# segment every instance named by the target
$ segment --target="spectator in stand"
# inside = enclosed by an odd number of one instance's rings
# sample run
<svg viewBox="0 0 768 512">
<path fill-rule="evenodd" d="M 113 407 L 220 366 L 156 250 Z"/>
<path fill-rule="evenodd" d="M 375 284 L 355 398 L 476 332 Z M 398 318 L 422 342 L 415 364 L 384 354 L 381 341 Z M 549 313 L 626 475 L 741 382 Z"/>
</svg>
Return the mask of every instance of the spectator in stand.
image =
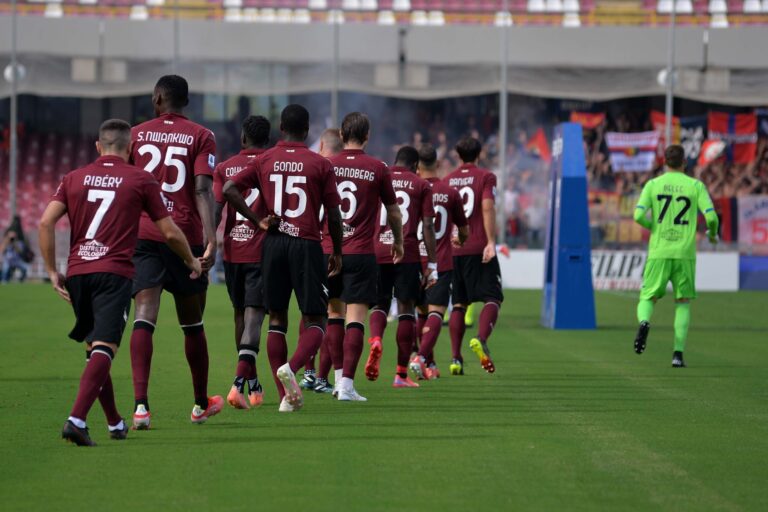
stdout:
<svg viewBox="0 0 768 512">
<path fill-rule="evenodd" d="M 28 264 L 33 260 L 34 255 L 27 244 L 21 225 L 21 220 L 19 216 L 15 216 L 11 226 L 7 229 L 0 247 L 0 252 L 2 255 L 2 271 L 0 275 L 0 282 L 4 284 L 10 282 L 16 272 L 19 271 L 19 282 L 24 282 L 27 276 L 28 270 Z"/>
</svg>

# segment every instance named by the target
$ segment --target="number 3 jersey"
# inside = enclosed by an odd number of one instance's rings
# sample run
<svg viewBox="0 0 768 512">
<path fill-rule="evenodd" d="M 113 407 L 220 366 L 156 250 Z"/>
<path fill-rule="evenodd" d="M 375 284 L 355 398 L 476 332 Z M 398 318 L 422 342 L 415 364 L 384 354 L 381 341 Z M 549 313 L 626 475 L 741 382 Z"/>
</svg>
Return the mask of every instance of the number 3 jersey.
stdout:
<svg viewBox="0 0 768 512">
<path fill-rule="evenodd" d="M 259 188 L 267 211 L 280 218 L 278 230 L 286 235 L 316 241 L 321 241 L 320 210 L 322 205 L 327 210 L 339 207 L 339 197 L 331 164 L 327 159 L 309 150 L 304 143 L 297 142 L 279 141 L 276 146 L 266 151 L 231 180 L 241 189 Z"/>
<path fill-rule="evenodd" d="M 266 233 L 239 214 L 231 205 L 227 205 L 223 247 L 223 260 L 232 263 L 260 263 L 263 239 Z M 247 149 L 217 165 L 214 174 L 213 192 L 217 203 L 224 203 L 223 190 L 223 185 L 239 173 L 260 154 L 264 153 L 264 149 Z M 240 189 L 246 203 L 259 218 L 264 218 L 267 214 L 258 189 Z"/>
<path fill-rule="evenodd" d="M 687 176 L 683 172 L 667 171 L 662 175 L 647 182 L 642 191 L 637 207 L 646 212 L 651 210 L 652 222 L 648 254 L 648 259 L 695 259 L 696 251 L 697 209 L 705 214 L 714 215 L 714 207 L 706 188 L 701 181 Z"/>
<path fill-rule="evenodd" d="M 52 198 L 66 206 L 71 228 L 67 276 L 104 272 L 132 278 L 134 273 L 132 258 L 137 241 L 139 226 L 138 221 L 143 212 L 154 222 L 170 215 L 161 196 L 159 183 L 151 176 L 128 164 L 118 157 L 106 156 L 97 159 L 94 163 L 66 174 Z"/>
<path fill-rule="evenodd" d="M 372 234 L 376 231 L 380 215 L 380 204 L 391 205 L 395 203 L 396 199 L 388 168 L 385 163 L 365 154 L 362 150 L 344 150 L 329 159 L 333 167 L 341 202 L 340 209 L 343 225 L 343 254 L 375 254 Z M 332 253 L 332 243 L 325 223 L 323 242 L 324 253 L 328 254 Z"/>
<path fill-rule="evenodd" d="M 434 217 L 431 186 L 427 181 L 419 177 L 416 173 L 401 167 L 391 167 L 391 178 L 394 191 L 402 216 L 404 254 L 402 263 L 417 263 L 421 261 L 419 248 L 418 229 L 423 217 Z M 395 239 L 392 230 L 387 224 L 385 207 L 380 208 L 379 228 L 375 241 L 375 248 L 378 264 L 393 264 L 391 250 Z"/>
<path fill-rule="evenodd" d="M 180 114 L 167 113 L 132 128 L 132 139 L 133 145 L 131 159 L 135 165 L 151 173 L 160 183 L 167 207 L 175 222 L 183 232 L 191 245 L 203 245 L 203 229 L 195 198 L 195 175 L 212 175 L 215 164 L 216 147 L 214 135 L 211 131 L 189 120 Z M 139 238 L 163 242 L 163 237 L 148 217 L 143 214 L 139 229 Z"/>
<path fill-rule="evenodd" d="M 488 242 L 483 222 L 482 199 L 495 199 L 496 191 L 496 176 L 491 172 L 471 164 L 464 164 L 443 179 L 450 186 L 458 191 L 463 203 L 465 215 L 469 226 L 469 237 L 461 248 L 453 248 L 453 256 L 481 255 Z"/>
</svg>

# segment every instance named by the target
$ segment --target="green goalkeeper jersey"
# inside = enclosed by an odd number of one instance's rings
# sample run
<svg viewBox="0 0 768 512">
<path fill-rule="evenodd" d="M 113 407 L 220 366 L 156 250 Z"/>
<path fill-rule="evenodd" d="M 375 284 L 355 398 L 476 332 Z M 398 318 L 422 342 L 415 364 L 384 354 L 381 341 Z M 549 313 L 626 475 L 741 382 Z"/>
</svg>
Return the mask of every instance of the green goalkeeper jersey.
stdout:
<svg viewBox="0 0 768 512">
<path fill-rule="evenodd" d="M 678 171 L 667 170 L 664 174 L 651 180 L 644 186 L 635 211 L 635 220 L 651 231 L 648 253 L 648 259 L 696 259 L 697 210 L 705 215 L 709 231 L 713 236 L 717 234 L 718 222 L 712 201 L 703 183 Z M 651 214 L 651 219 L 646 218 L 649 210 Z"/>
</svg>

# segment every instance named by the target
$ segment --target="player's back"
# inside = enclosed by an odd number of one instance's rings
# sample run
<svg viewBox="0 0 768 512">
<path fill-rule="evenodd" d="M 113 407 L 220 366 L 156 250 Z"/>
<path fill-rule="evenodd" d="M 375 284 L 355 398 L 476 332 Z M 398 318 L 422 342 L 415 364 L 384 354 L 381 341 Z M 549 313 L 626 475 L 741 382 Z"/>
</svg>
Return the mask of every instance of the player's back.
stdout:
<svg viewBox="0 0 768 512">
<path fill-rule="evenodd" d="M 431 196 L 431 188 L 428 183 L 414 172 L 402 167 L 392 167 L 390 173 L 392 184 L 402 217 L 403 242 L 404 254 L 402 263 L 414 263 L 420 261 L 418 230 L 419 224 L 423 216 L 435 216 Z M 386 209 L 382 206 L 380 209 L 379 228 L 375 243 L 376 255 L 379 263 L 392 263 L 391 248 L 394 241 L 394 235 L 387 223 Z"/>
<path fill-rule="evenodd" d="M 347 149 L 329 159 L 333 167 L 341 202 L 340 211 L 343 224 L 343 254 L 374 254 L 373 234 L 376 230 L 379 213 L 379 207 L 383 198 L 391 204 L 395 201 L 395 197 L 388 167 L 381 161 L 366 154 L 362 150 Z M 323 245 L 326 253 L 331 253 L 331 241 L 329 236 L 324 236 Z"/>
<path fill-rule="evenodd" d="M 448 185 L 448 183 L 438 178 L 430 178 L 425 180 L 430 184 L 435 215 L 434 224 L 436 244 L 438 271 L 443 272 L 453 268 L 453 249 L 451 241 L 451 237 L 454 225 L 465 226 L 467 221 L 464 213 L 462 200 L 457 190 Z M 424 242 L 420 241 L 420 249 L 422 260 L 426 261 L 427 254 Z"/>
<path fill-rule="evenodd" d="M 117 157 L 106 156 L 85 167 L 72 171 L 65 176 L 53 199 L 63 202 L 66 206 L 71 228 L 68 267 L 68 276 L 98 272 L 114 273 L 130 278 L 134 273 L 132 259 L 138 236 L 138 221 L 143 211 L 150 211 L 156 220 L 168 215 L 160 193 L 160 187 L 152 177 Z"/>
<path fill-rule="evenodd" d="M 279 231 L 290 236 L 321 241 L 320 209 L 326 197 L 331 194 L 337 197 L 336 184 L 331 165 L 327 159 L 308 149 L 304 143 L 284 141 L 280 141 L 272 148 L 261 155 L 257 161 L 259 186 L 267 210 L 280 218 Z"/>
<path fill-rule="evenodd" d="M 242 263 L 259 262 L 261 255 L 261 245 L 266 232 L 254 225 L 234 209 L 231 205 L 227 203 L 224 233 L 223 256 L 224 261 L 235 263 Z M 247 149 L 218 164 L 214 172 L 214 194 L 216 201 L 220 203 L 224 202 L 222 190 L 225 183 L 241 172 L 260 155 L 264 153 L 264 149 Z M 246 203 L 260 218 L 266 216 L 266 210 L 258 188 L 253 188 L 242 192 Z"/>
<path fill-rule="evenodd" d="M 706 212 L 714 207 L 703 183 L 680 172 L 669 171 L 649 181 L 643 189 L 638 206 L 651 210 L 652 220 L 651 235 L 649 243 L 649 258 L 686 259 L 695 259 L 698 210 Z"/>
<path fill-rule="evenodd" d="M 202 224 L 195 200 L 195 175 L 211 175 L 215 165 L 215 138 L 211 131 L 191 121 L 182 115 L 174 113 L 166 113 L 132 128 L 132 163 L 150 173 L 160 182 L 163 193 L 174 220 L 187 237 L 191 245 L 201 245 L 203 241 Z M 162 236 L 147 216 L 142 216 L 139 238 L 163 242 Z"/>
<path fill-rule="evenodd" d="M 495 199 L 496 189 L 496 176 L 490 171 L 478 167 L 472 164 L 463 164 L 456 170 L 445 177 L 445 181 L 453 188 L 457 190 L 461 197 L 470 232 L 468 238 L 462 247 L 453 249 L 453 256 L 477 255 L 481 254 L 488 241 L 485 231 L 483 220 L 482 203 L 483 199 Z"/>
</svg>

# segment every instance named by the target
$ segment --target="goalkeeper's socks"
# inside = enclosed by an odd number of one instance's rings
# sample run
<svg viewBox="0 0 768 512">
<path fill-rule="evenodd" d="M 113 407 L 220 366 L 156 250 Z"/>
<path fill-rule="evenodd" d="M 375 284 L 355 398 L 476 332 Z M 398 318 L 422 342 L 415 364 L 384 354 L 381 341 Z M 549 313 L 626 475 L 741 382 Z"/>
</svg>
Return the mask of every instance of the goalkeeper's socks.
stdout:
<svg viewBox="0 0 768 512">
<path fill-rule="evenodd" d="M 674 351 L 682 353 L 685 349 L 686 342 L 690 323 L 690 303 L 687 302 L 683 303 L 676 303 L 675 309 L 674 330 Z"/>
<path fill-rule="evenodd" d="M 654 305 L 653 301 L 646 299 L 642 299 L 638 302 L 637 311 L 637 315 L 638 323 L 646 322 L 650 323 L 651 318 L 653 314 L 654 309 Z"/>
</svg>

